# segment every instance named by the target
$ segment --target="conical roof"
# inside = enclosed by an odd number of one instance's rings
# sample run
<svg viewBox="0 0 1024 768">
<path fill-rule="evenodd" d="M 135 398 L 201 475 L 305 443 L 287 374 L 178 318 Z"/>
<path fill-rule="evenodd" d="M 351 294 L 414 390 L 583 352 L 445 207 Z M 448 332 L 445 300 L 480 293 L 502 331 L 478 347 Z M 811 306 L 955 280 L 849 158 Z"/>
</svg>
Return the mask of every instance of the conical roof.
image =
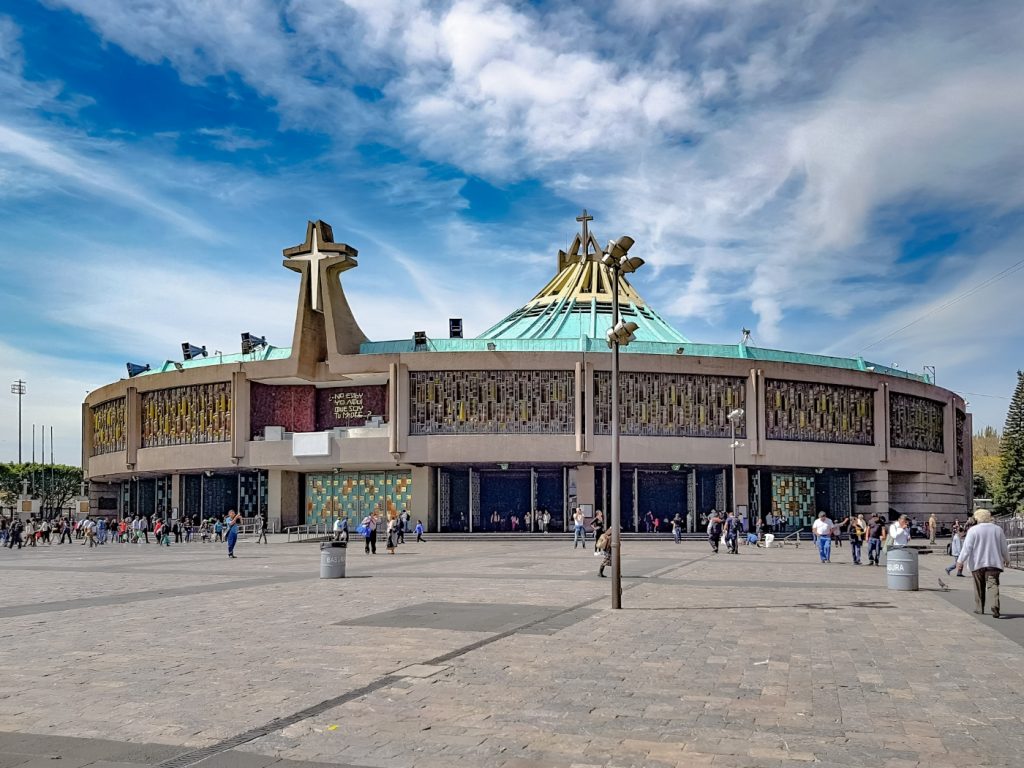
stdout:
<svg viewBox="0 0 1024 768">
<path fill-rule="evenodd" d="M 558 273 L 531 300 L 480 335 L 480 339 L 573 339 L 586 337 L 603 340 L 612 323 L 612 306 L 615 277 L 611 269 L 600 262 L 602 250 L 593 234 L 589 232 L 584 221 L 583 235 L 577 233 L 568 252 L 558 252 Z M 635 339 L 642 341 L 685 343 L 689 341 L 651 308 L 623 275 L 619 274 L 618 286 L 620 318 L 638 323 Z M 585 210 L 582 219 L 589 221 Z"/>
</svg>

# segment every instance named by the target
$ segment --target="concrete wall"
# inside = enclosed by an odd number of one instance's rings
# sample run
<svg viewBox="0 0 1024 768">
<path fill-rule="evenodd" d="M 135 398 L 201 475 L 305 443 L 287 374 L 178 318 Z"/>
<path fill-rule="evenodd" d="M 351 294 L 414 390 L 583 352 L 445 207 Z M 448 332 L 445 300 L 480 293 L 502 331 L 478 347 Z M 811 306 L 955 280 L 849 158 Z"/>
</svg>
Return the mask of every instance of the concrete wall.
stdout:
<svg viewBox="0 0 1024 768">
<path fill-rule="evenodd" d="M 332 355 L 328 362 L 315 365 L 284 360 L 212 365 L 118 381 L 92 392 L 85 401 L 86 408 L 118 396 L 127 396 L 128 428 L 127 450 L 91 457 L 92 431 L 83 429 L 88 476 L 97 481 L 116 481 L 137 475 L 262 468 L 271 470 L 271 508 L 282 522 L 301 519 L 297 489 L 302 473 L 315 471 L 413 468 L 416 518 L 434 520 L 434 466 L 456 464 L 550 464 L 581 467 L 581 501 L 593 494 L 593 465 L 610 463 L 610 437 L 594 434 L 593 408 L 579 409 L 575 433 L 560 435 L 409 435 L 409 372 L 422 370 L 541 369 L 575 371 L 578 392 L 593 404 L 593 372 L 610 369 L 610 354 L 543 352 L 418 353 L 396 355 Z M 745 359 L 623 354 L 622 370 L 735 376 L 747 380 L 747 435 L 736 456 L 740 474 L 748 468 L 787 469 L 847 469 L 855 472 L 855 489 L 872 491 L 872 510 L 887 513 L 890 506 L 920 517 L 935 511 L 945 518 L 964 513 L 970 506 L 970 431 L 968 422 L 963 475 L 956 475 L 955 409 L 965 410 L 964 402 L 952 392 L 926 383 L 864 371 Z M 391 422 L 377 430 L 354 430 L 351 437 L 332 440 L 330 456 L 293 458 L 290 441 L 248 441 L 249 381 L 293 383 L 300 372 L 307 383 L 342 385 L 353 377 L 369 374 L 387 378 L 391 384 Z M 875 390 L 874 446 L 766 440 L 763 394 L 767 378 L 818 381 Z M 219 381 L 233 382 L 233 436 L 229 442 L 141 449 L 141 394 L 154 389 Z M 893 391 L 945 402 L 945 442 L 942 453 L 889 448 L 888 400 Z M 623 461 L 642 464 L 730 465 L 732 454 L 728 438 L 622 437 Z M 92 423 L 87 410 L 83 412 L 83 426 Z"/>
</svg>

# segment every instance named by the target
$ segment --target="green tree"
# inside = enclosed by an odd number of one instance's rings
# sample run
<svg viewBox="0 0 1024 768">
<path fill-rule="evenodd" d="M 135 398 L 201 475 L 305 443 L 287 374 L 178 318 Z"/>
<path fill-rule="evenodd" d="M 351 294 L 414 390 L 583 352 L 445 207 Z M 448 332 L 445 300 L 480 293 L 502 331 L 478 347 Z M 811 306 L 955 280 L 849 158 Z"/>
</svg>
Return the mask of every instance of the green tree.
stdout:
<svg viewBox="0 0 1024 768">
<path fill-rule="evenodd" d="M 31 497 L 40 500 L 42 508 L 47 511 L 61 509 L 73 498 L 80 493 L 83 480 L 82 468 L 65 465 L 46 465 L 35 463 L 12 464 L 0 464 L 0 505 L 8 507 L 15 506 L 24 486 L 22 481 L 28 481 L 28 490 Z"/>
<path fill-rule="evenodd" d="M 1001 447 L 1001 491 L 998 503 L 999 511 L 1009 513 L 1015 513 L 1024 507 L 1024 371 L 1017 370 L 1018 382 L 1010 404 L 1002 436 Z"/>
<path fill-rule="evenodd" d="M 991 426 L 986 426 L 983 430 L 976 432 L 972 438 L 974 474 L 974 498 L 996 498 L 1001 494 L 1000 433 Z M 983 479 L 983 484 L 979 479 Z"/>
</svg>

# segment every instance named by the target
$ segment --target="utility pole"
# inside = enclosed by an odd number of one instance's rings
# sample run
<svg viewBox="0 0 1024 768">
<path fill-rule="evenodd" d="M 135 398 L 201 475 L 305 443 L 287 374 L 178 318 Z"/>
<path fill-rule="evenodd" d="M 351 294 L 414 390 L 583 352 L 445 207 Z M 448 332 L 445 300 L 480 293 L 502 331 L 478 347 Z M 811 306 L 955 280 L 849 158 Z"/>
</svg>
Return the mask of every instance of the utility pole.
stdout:
<svg viewBox="0 0 1024 768">
<path fill-rule="evenodd" d="M 18 463 L 22 464 L 22 398 L 26 393 L 26 381 L 19 379 L 11 385 L 11 393 L 18 395 Z"/>
</svg>

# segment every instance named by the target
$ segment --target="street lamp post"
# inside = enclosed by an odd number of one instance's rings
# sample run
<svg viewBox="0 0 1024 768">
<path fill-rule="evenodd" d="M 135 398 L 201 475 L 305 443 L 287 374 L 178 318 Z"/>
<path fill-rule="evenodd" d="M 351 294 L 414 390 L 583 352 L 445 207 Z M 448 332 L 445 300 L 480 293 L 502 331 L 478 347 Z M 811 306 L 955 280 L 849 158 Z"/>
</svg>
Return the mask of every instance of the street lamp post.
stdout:
<svg viewBox="0 0 1024 768">
<path fill-rule="evenodd" d="M 731 435 L 731 443 L 732 461 L 731 468 L 732 506 L 734 514 L 738 514 L 738 502 L 736 483 L 736 450 L 740 444 L 736 439 L 736 428 L 737 424 L 744 415 L 744 410 L 741 408 L 736 408 L 729 412 L 727 416 L 730 423 Z"/>
<path fill-rule="evenodd" d="M 11 393 L 18 395 L 18 463 L 22 464 L 22 398 L 26 393 L 26 382 L 20 379 L 11 384 Z"/>
<path fill-rule="evenodd" d="M 601 259 L 602 263 L 611 269 L 613 277 L 612 296 L 612 326 L 606 334 L 608 344 L 612 351 L 611 410 L 611 473 L 611 520 L 612 609 L 621 609 L 621 508 L 620 485 L 621 478 L 620 461 L 619 389 L 619 347 L 628 345 L 635 338 L 633 332 L 639 327 L 635 322 L 622 323 L 619 318 L 619 277 L 621 272 L 633 272 L 645 262 L 637 257 L 628 258 L 628 251 L 634 242 L 629 236 L 623 236 L 609 243 Z"/>
</svg>

